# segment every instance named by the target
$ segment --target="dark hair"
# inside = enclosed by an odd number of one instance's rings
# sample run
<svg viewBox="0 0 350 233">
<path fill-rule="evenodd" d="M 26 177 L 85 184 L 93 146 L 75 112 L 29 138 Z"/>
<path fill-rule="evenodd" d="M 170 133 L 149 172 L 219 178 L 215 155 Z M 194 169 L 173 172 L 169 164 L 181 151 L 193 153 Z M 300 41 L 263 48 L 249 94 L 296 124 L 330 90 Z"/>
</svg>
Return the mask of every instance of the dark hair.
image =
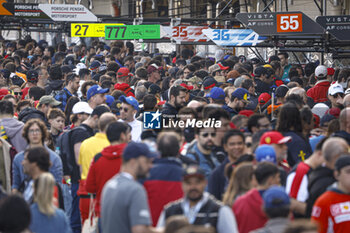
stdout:
<svg viewBox="0 0 350 233">
<path fill-rule="evenodd" d="M 284 52 L 279 52 L 278 55 L 283 55 L 285 59 L 289 58 L 289 57 L 288 53 Z"/>
<path fill-rule="evenodd" d="M 304 107 L 301 108 L 303 109 L 300 109 L 301 120 L 304 122 L 308 123 L 306 124 L 311 124 L 311 122 L 313 119 L 313 114 L 311 110 L 308 106 L 304 106 Z"/>
<path fill-rule="evenodd" d="M 285 102 L 286 103 L 291 103 L 297 106 L 303 106 L 305 104 L 302 97 L 299 95 L 295 94 L 291 94 L 287 96 L 286 95 Z"/>
<path fill-rule="evenodd" d="M 101 104 L 103 105 L 98 105 L 93 111 L 91 114 L 91 116 L 97 115 L 98 117 L 99 118 L 100 118 L 102 114 L 107 112 L 111 112 L 109 107 L 105 104 Z"/>
<path fill-rule="evenodd" d="M 14 107 L 12 102 L 6 100 L 2 100 L 1 102 L 0 100 L 0 114 L 8 114 L 13 115 L 14 113 Z"/>
<path fill-rule="evenodd" d="M 216 120 L 220 120 L 220 118 L 224 118 L 225 119 L 230 120 L 230 116 L 228 112 L 224 109 L 220 107 L 212 109 L 209 109 L 209 111 L 203 113 L 203 118 L 207 119 L 208 118 L 212 118 Z"/>
<path fill-rule="evenodd" d="M 65 115 L 63 111 L 60 109 L 55 108 L 51 109 L 48 113 L 48 119 L 54 119 L 58 117 L 63 117 L 61 118 L 65 119 Z"/>
<path fill-rule="evenodd" d="M 278 168 L 275 164 L 268 162 L 260 162 L 262 163 L 258 163 L 257 167 L 254 172 L 254 174 L 259 185 L 264 185 L 268 179 L 269 178 L 279 173 L 279 169 Z"/>
<path fill-rule="evenodd" d="M 30 163 L 36 163 L 37 165 L 40 169 L 42 171 L 48 172 L 51 165 L 49 152 L 48 151 L 46 148 L 42 147 L 33 147 L 35 148 L 30 148 L 25 151 L 25 154 L 27 154 L 27 158 Z"/>
<path fill-rule="evenodd" d="M 108 139 L 110 143 L 115 142 L 120 140 L 120 136 L 122 132 L 123 133 L 126 134 L 128 130 L 128 126 L 126 123 L 122 122 L 113 122 L 108 125 L 106 133 Z"/>
<path fill-rule="evenodd" d="M 297 108 L 295 104 L 291 103 L 287 103 L 280 107 L 280 112 L 278 116 L 277 123 L 277 128 L 276 126 L 277 131 L 281 132 L 282 133 L 292 131 L 299 133 L 303 132 L 302 131 L 302 125 L 300 113 L 299 109 Z"/>
<path fill-rule="evenodd" d="M 157 146 L 162 158 L 169 157 L 175 157 L 178 155 L 180 147 L 178 138 L 176 134 L 177 133 L 169 132 L 165 132 L 160 134 L 157 140 Z"/>
<path fill-rule="evenodd" d="M 287 218 L 290 212 L 290 205 L 286 205 L 286 206 L 270 208 L 264 208 L 264 212 L 265 212 L 269 219 L 278 218 Z M 277 201 L 279 201 L 278 199 Z"/>
<path fill-rule="evenodd" d="M 223 144 L 227 144 L 228 141 L 230 137 L 236 136 L 240 136 L 242 138 L 243 142 L 245 142 L 245 138 L 244 134 L 240 131 L 236 129 L 232 129 L 234 130 L 230 130 L 226 132 L 223 138 Z"/>
<path fill-rule="evenodd" d="M 253 114 L 253 115 L 249 117 L 247 125 L 248 131 L 252 132 L 252 128 L 255 127 L 259 127 L 258 121 L 261 119 L 266 117 L 265 115 L 261 114 Z"/>
<path fill-rule="evenodd" d="M 92 80 L 88 81 L 87 81 L 83 83 L 81 87 L 81 91 L 83 96 L 86 97 L 87 93 L 88 89 L 87 91 L 87 86 L 92 86 L 96 84 L 96 82 Z"/>
<path fill-rule="evenodd" d="M 118 71 L 120 67 L 115 61 L 112 61 L 108 63 L 107 66 L 107 71 L 111 71 L 116 72 Z"/>
<path fill-rule="evenodd" d="M 68 73 L 66 77 L 66 81 L 65 84 L 67 85 L 70 83 L 68 82 L 74 81 L 75 78 L 79 78 L 78 74 L 77 76 L 76 73 Z"/>
<path fill-rule="evenodd" d="M 63 52 L 57 52 L 54 56 L 54 60 L 56 64 L 62 61 L 63 59 L 64 61 L 65 55 Z"/>
<path fill-rule="evenodd" d="M 171 96 L 174 96 L 175 98 L 180 95 L 181 90 L 183 92 L 187 92 L 187 89 L 179 85 L 178 86 L 174 86 L 170 88 L 169 93 L 169 100 Z"/>
<path fill-rule="evenodd" d="M 148 75 L 147 70 L 145 68 L 141 67 L 140 66 L 137 70 L 136 68 L 135 75 L 136 75 L 141 79 L 142 79 L 146 80 Z"/>
<path fill-rule="evenodd" d="M 42 88 L 38 86 L 34 86 L 30 88 L 28 92 L 30 98 L 34 97 L 34 101 L 40 100 L 41 97 L 45 95 L 45 89 Z"/>
<path fill-rule="evenodd" d="M 128 56 L 123 59 L 123 63 L 128 62 L 126 61 L 131 61 L 135 62 L 133 56 Z"/>
<path fill-rule="evenodd" d="M 181 65 L 185 66 L 186 65 L 186 61 L 183 59 L 178 58 L 177 60 L 176 58 L 176 63 L 175 61 L 176 66 L 180 66 Z"/>
<path fill-rule="evenodd" d="M 157 103 L 157 98 L 153 95 L 148 94 L 146 95 L 145 95 L 143 99 L 144 107 L 144 111 L 148 111 L 153 110 Z"/>
<path fill-rule="evenodd" d="M 83 68 L 79 70 L 79 75 L 80 79 L 85 78 L 83 77 L 90 74 L 90 72 L 87 68 Z"/>
<path fill-rule="evenodd" d="M 0 231 L 6 233 L 19 233 L 29 228 L 31 221 L 31 213 L 30 208 L 26 201 L 22 197 L 18 195 L 11 195 L 1 200 L 0 205 Z"/>
<path fill-rule="evenodd" d="M 61 67 L 59 64 L 55 64 L 51 66 L 49 70 L 49 73 L 51 80 L 61 80 L 63 76 L 62 74 Z"/>
<path fill-rule="evenodd" d="M 30 143 L 28 135 L 29 135 L 29 128 L 35 124 L 37 124 L 41 131 L 42 138 L 42 142 L 44 145 L 45 139 L 49 138 L 48 137 L 48 131 L 46 126 L 44 122 L 41 120 L 37 118 L 33 118 L 35 119 L 31 119 L 26 122 L 23 128 L 22 136 L 25 138 L 29 145 L 29 143 Z"/>
<path fill-rule="evenodd" d="M 66 106 L 65 105 L 65 109 L 64 113 L 66 117 L 65 120 L 65 125 L 69 125 L 70 123 L 70 116 L 72 113 L 73 106 L 78 102 L 81 100 L 79 98 L 75 96 L 71 96 L 68 100 Z"/>
<path fill-rule="evenodd" d="M 30 101 L 31 100 L 22 100 L 18 102 L 17 105 L 16 110 L 19 114 L 19 110 L 24 106 L 29 105 L 31 108 L 32 106 L 32 105 Z"/>
<path fill-rule="evenodd" d="M 246 89 L 247 91 L 250 87 L 254 86 L 254 84 L 252 80 L 250 79 L 244 79 L 244 80 L 241 85 L 241 87 Z"/>
</svg>

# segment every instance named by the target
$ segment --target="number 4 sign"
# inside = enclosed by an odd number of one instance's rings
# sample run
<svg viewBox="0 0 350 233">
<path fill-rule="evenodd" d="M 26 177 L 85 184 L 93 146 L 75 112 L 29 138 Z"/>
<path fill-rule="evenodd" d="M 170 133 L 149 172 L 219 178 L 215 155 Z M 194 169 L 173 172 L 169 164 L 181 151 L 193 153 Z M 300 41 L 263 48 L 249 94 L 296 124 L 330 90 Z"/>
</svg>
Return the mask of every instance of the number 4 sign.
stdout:
<svg viewBox="0 0 350 233">
<path fill-rule="evenodd" d="M 281 33 L 286 32 L 301 32 L 303 31 L 302 14 L 298 13 L 296 14 L 277 14 L 277 32 Z"/>
</svg>

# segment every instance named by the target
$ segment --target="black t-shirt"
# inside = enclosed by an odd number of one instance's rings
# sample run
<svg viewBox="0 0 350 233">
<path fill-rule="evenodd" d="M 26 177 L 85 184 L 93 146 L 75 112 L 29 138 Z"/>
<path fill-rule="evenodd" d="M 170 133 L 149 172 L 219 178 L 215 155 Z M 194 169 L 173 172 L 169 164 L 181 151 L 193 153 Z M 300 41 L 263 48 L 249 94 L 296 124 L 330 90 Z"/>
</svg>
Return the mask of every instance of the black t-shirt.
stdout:
<svg viewBox="0 0 350 233">
<path fill-rule="evenodd" d="M 72 145 L 71 151 L 75 152 L 74 151 L 74 146 L 75 144 L 83 142 L 86 139 L 90 137 L 94 136 L 94 131 L 92 128 L 85 124 L 81 124 L 80 127 L 73 129 L 70 139 L 71 141 L 71 147 Z M 79 167 L 75 162 L 74 167 L 71 177 L 71 182 L 74 183 L 78 183 L 78 182 L 80 179 L 80 171 Z M 84 128 L 84 129 L 82 128 L 83 126 Z"/>
</svg>

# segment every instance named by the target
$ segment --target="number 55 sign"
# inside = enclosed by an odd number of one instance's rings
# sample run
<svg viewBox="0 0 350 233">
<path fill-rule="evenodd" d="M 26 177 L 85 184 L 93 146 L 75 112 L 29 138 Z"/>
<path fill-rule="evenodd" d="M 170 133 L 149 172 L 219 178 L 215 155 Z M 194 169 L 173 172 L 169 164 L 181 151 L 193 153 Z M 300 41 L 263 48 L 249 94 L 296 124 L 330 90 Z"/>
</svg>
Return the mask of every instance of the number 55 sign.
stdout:
<svg viewBox="0 0 350 233">
<path fill-rule="evenodd" d="M 289 35 L 307 35 L 324 34 L 324 29 L 320 25 L 315 22 L 302 12 L 283 12 L 267 13 L 238 13 L 236 17 L 240 22 L 260 35 L 266 36 Z"/>
<path fill-rule="evenodd" d="M 302 14 L 300 13 L 296 13 L 298 14 L 277 14 L 277 31 L 278 33 L 289 32 L 302 32 L 303 30 Z"/>
</svg>

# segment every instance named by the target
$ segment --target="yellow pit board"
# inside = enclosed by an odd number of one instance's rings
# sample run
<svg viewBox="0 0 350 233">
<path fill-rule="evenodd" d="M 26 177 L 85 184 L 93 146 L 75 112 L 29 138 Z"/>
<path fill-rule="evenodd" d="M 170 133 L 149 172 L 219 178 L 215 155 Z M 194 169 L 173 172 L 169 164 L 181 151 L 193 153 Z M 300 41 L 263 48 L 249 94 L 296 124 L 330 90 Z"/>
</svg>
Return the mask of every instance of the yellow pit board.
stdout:
<svg viewBox="0 0 350 233">
<path fill-rule="evenodd" d="M 125 25 L 123 24 L 112 24 L 94 23 L 71 23 L 71 37 L 105 37 L 105 26 L 112 26 Z"/>
</svg>

